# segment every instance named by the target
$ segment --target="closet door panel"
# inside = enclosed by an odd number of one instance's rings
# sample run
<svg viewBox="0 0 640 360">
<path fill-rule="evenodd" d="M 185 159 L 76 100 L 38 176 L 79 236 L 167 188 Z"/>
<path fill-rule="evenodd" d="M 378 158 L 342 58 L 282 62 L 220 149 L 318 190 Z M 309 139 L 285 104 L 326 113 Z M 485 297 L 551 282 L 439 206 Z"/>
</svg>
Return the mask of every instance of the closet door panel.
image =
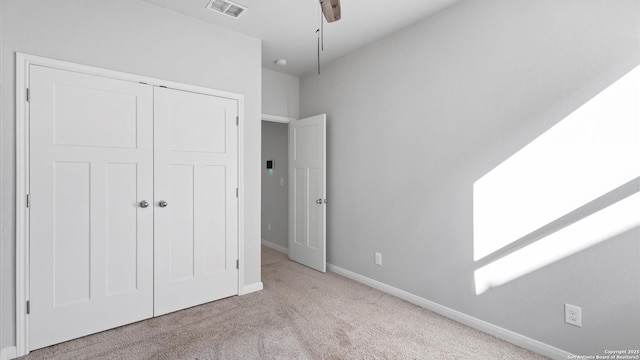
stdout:
<svg viewBox="0 0 640 360">
<path fill-rule="evenodd" d="M 237 179 L 237 140 L 238 134 L 236 120 L 238 105 L 236 100 L 163 88 L 154 88 L 155 137 L 155 284 L 154 315 L 159 315 L 238 294 L 238 272 L 236 265 L 238 250 L 238 200 L 236 196 Z"/>
<path fill-rule="evenodd" d="M 141 208 L 138 204 L 143 200 L 151 201 L 153 193 L 153 90 L 150 86 L 32 65 L 30 69 L 30 193 L 31 197 L 30 218 L 30 350 L 35 349 L 151 317 L 153 312 L 153 208 Z"/>
</svg>

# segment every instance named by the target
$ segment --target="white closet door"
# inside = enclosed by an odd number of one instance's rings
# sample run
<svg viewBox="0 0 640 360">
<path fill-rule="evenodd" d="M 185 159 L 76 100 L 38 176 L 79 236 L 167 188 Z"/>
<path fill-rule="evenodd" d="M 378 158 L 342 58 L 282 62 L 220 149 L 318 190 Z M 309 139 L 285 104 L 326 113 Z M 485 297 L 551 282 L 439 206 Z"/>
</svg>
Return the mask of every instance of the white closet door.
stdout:
<svg viewBox="0 0 640 360">
<path fill-rule="evenodd" d="M 238 200 L 235 192 L 238 185 L 237 124 L 238 104 L 235 100 L 163 88 L 155 88 L 154 97 L 155 129 L 155 288 L 154 315 L 159 315 L 238 294 L 238 271 L 236 267 L 238 256 Z"/>
<path fill-rule="evenodd" d="M 30 186 L 32 202 L 30 212 L 30 350 L 35 349 L 151 317 L 153 306 L 153 207 L 143 208 L 138 205 L 144 200 L 153 201 L 153 90 L 149 86 L 31 65 L 30 72 Z"/>
</svg>

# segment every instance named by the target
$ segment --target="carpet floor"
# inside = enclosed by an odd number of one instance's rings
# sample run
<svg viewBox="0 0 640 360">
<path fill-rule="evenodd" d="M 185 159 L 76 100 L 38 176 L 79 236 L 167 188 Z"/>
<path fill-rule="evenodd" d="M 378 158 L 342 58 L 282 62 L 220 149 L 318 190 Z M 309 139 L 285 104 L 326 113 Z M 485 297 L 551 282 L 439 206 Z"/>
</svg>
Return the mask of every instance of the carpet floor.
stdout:
<svg viewBox="0 0 640 360">
<path fill-rule="evenodd" d="M 546 359 L 544 357 L 491 336 L 394 297 L 330 272 L 323 274 L 290 261 L 282 253 L 263 247 L 262 256 L 262 273 L 264 290 L 244 296 L 225 299 L 34 351 L 21 359 L 26 360 L 53 359 L 330 359 Z"/>
</svg>

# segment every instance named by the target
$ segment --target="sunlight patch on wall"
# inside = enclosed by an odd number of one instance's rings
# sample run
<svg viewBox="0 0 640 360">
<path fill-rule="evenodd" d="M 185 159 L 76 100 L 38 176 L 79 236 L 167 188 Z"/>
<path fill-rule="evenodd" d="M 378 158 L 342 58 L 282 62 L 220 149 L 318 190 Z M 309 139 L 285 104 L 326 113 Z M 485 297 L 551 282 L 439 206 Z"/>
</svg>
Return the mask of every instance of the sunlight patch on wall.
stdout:
<svg viewBox="0 0 640 360">
<path fill-rule="evenodd" d="M 640 226 L 640 193 L 639 192 L 577 222 L 479 269 L 474 272 L 476 295 L 480 295 L 492 287 L 500 286 L 519 277 L 613 237 Z"/>
<path fill-rule="evenodd" d="M 481 259 L 639 176 L 640 172 L 640 65 L 630 72 L 480 179 L 474 185 L 474 262 Z M 559 243 L 549 250 L 556 260 L 559 254 L 567 255 L 569 251 L 559 249 L 571 245 Z M 608 226 L 601 235 L 619 232 L 617 222 L 602 224 Z M 555 235 L 546 239 L 544 243 L 565 241 L 563 236 Z M 483 282 L 487 282 L 487 274 L 493 270 L 478 271 Z M 594 240 L 590 237 L 583 240 L 577 238 L 568 240 L 592 244 Z M 508 270 L 504 265 L 499 265 L 499 269 Z M 575 248 L 585 248 L 581 244 Z M 574 236 L 583 236 L 581 232 Z M 538 245 L 532 249 L 541 249 Z"/>
</svg>

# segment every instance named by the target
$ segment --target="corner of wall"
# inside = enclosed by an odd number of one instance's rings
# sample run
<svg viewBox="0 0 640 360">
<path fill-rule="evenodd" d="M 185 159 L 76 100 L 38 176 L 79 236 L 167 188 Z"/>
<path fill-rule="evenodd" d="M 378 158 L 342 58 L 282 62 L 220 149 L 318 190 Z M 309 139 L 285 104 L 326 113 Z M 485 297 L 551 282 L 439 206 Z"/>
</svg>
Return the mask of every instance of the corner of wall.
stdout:
<svg viewBox="0 0 640 360">
<path fill-rule="evenodd" d="M 287 247 L 282 246 L 272 242 L 262 239 L 262 245 L 263 245 L 272 249 L 288 255 L 289 252 Z"/>
<path fill-rule="evenodd" d="M 240 296 L 246 295 L 255 292 L 263 290 L 263 283 L 261 282 L 256 282 L 256 283 L 245 285 L 242 288 L 239 293 Z"/>
<path fill-rule="evenodd" d="M 300 112 L 300 77 L 271 70 L 266 68 L 262 68 L 262 112 L 271 115 L 276 115 L 280 117 L 293 118 L 299 118 Z"/>
</svg>

